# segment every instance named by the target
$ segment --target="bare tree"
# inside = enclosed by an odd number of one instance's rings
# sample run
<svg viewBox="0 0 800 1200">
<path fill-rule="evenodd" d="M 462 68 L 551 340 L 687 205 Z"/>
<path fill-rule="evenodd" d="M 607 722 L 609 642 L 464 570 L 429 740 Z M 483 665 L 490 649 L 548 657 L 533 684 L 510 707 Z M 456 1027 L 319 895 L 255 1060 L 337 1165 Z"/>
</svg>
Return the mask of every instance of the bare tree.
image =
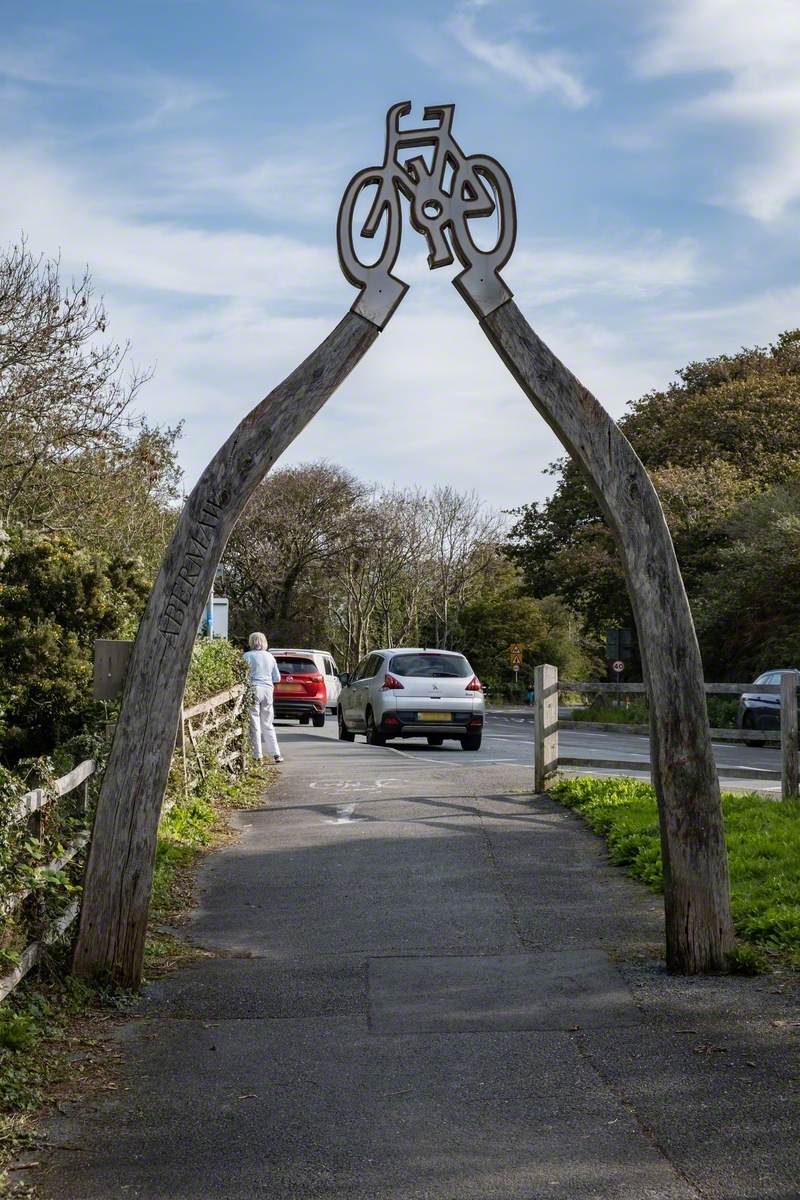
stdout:
<svg viewBox="0 0 800 1200">
<path fill-rule="evenodd" d="M 96 473 L 98 452 L 115 454 L 124 446 L 131 426 L 128 408 L 148 374 L 126 369 L 128 347 L 100 341 L 108 326 L 103 303 L 94 301 L 91 277 L 86 273 L 79 281 L 62 288 L 59 262 L 34 258 L 24 241 L 0 254 L 0 524 L 13 522 L 41 528 L 57 527 L 60 510 L 59 491 L 47 485 L 50 469 L 57 464 L 61 479 L 68 481 L 76 498 Z"/>
<path fill-rule="evenodd" d="M 431 604 L 435 625 L 436 644 L 443 648 L 448 647 L 453 611 L 467 596 L 471 586 L 491 564 L 495 547 L 503 532 L 503 519 L 501 515 L 485 508 L 475 492 L 461 493 L 449 486 L 435 488 L 428 500 L 428 550 L 432 575 Z"/>
<path fill-rule="evenodd" d="M 358 541 L 358 506 L 369 489 L 345 469 L 322 461 L 272 472 L 260 486 L 231 536 L 223 562 L 225 586 L 240 615 L 240 621 L 257 622 L 267 628 L 273 637 L 292 640 L 312 636 L 327 623 L 331 579 Z"/>
</svg>

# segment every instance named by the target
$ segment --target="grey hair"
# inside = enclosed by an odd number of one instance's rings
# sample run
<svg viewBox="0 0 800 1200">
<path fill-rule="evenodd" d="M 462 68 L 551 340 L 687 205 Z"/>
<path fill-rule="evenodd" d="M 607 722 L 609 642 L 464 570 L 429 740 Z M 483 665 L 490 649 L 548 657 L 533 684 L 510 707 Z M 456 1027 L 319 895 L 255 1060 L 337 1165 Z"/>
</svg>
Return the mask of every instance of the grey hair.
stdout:
<svg viewBox="0 0 800 1200">
<path fill-rule="evenodd" d="M 255 650 L 268 650 L 268 641 L 266 635 L 260 632 L 254 632 L 249 636 L 248 643 L 250 649 Z"/>
</svg>

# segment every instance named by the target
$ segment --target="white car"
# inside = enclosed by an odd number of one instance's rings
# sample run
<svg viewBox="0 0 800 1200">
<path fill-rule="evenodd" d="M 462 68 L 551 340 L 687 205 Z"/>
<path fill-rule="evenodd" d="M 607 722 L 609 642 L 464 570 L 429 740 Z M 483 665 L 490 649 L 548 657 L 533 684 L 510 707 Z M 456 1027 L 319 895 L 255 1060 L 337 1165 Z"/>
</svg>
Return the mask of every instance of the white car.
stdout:
<svg viewBox="0 0 800 1200">
<path fill-rule="evenodd" d="M 365 733 L 368 744 L 381 745 L 394 738 L 425 737 L 430 746 L 440 746 L 445 739 L 457 739 L 465 750 L 476 751 L 480 748 L 485 714 L 485 705 L 482 686 L 464 655 L 455 652 L 423 648 L 397 648 L 374 651 L 360 662 L 351 675 L 339 675 L 343 685 L 338 706 L 339 740 L 353 741 L 356 732 Z"/>
<path fill-rule="evenodd" d="M 287 648 L 271 648 L 281 674 L 281 680 L 274 687 L 274 700 L 275 716 L 285 718 L 297 718 L 301 724 L 308 724 L 310 719 L 316 727 L 324 724 L 326 712 L 336 713 L 341 686 L 335 661 L 329 652 L 319 650 Z"/>
</svg>

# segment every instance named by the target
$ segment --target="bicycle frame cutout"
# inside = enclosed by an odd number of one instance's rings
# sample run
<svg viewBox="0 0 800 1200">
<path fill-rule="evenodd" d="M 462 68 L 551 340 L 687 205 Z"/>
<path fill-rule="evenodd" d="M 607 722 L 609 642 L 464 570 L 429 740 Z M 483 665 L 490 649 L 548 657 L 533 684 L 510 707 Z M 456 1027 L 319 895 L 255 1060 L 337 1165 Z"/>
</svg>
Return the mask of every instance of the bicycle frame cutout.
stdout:
<svg viewBox="0 0 800 1200">
<path fill-rule="evenodd" d="M 452 264 L 457 257 L 464 269 L 453 282 L 478 317 L 488 315 L 513 295 L 498 274 L 510 257 L 516 238 L 516 213 L 513 190 L 507 173 L 495 159 L 485 155 L 465 155 L 451 133 L 455 105 L 429 106 L 424 109 L 423 118 L 437 124 L 402 130 L 399 121 L 411 111 L 410 101 L 393 105 L 387 113 L 384 163 L 357 172 L 346 189 L 339 212 L 337 235 L 340 262 L 346 278 L 362 292 L 353 309 L 382 328 L 408 288 L 405 283 L 391 274 L 399 252 L 401 236 L 401 195 L 409 201 L 411 226 L 427 240 L 429 268 L 433 269 Z M 368 266 L 359 260 L 353 241 L 353 222 L 356 204 L 363 189 L 372 185 L 378 188 L 360 236 L 374 238 L 385 214 L 386 228 L 383 250 L 377 262 Z M 489 251 L 477 247 L 470 233 L 468 222 L 497 214 L 498 225 L 497 243 Z M 428 148 L 433 150 L 430 166 L 423 153 L 402 158 L 405 153 Z"/>
</svg>

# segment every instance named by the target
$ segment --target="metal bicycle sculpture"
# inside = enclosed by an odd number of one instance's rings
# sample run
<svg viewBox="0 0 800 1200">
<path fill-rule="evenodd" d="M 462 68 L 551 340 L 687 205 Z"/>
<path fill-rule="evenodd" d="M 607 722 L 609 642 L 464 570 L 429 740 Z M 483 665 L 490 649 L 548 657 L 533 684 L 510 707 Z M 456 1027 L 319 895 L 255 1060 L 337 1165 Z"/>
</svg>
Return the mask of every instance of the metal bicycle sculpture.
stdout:
<svg viewBox="0 0 800 1200">
<path fill-rule="evenodd" d="M 129 987 L 140 981 L 158 824 L 193 645 L 216 569 L 236 520 L 265 474 L 375 342 L 408 288 L 391 273 L 399 254 L 403 198 L 409 202 L 412 227 L 426 238 L 431 269 L 459 262 L 463 269 L 453 281 L 502 361 L 585 473 L 618 541 L 639 635 L 651 712 L 651 763 L 659 805 L 664 872 L 667 961 L 670 968 L 688 973 L 720 969 L 733 942 L 726 857 L 718 782 L 710 741 L 701 662 L 691 614 L 663 512 L 646 470 L 612 418 L 531 329 L 499 274 L 513 251 L 516 229 L 514 196 L 507 173 L 492 157 L 464 154 L 452 135 L 454 105 L 425 108 L 423 118 L 435 124 L 408 129 L 399 126 L 412 107 L 407 101 L 389 109 L 383 164 L 357 172 L 346 189 L 338 217 L 338 245 L 343 274 L 361 291 L 351 310 L 314 352 L 240 422 L 203 472 L 180 515 L 147 604 L 132 653 L 117 728 L 98 800 L 73 967 L 80 975 L 110 977 Z M 352 228 L 361 194 L 371 185 L 377 190 L 360 234 L 374 239 L 385 221 L 383 248 L 377 262 L 365 265 L 357 256 Z M 492 249 L 481 249 L 471 235 L 470 222 L 495 217 L 498 231 Z"/>
<path fill-rule="evenodd" d="M 338 224 L 338 251 L 345 276 L 363 292 L 353 309 L 382 329 L 405 293 L 408 285 L 391 274 L 401 246 L 402 195 L 410 202 L 410 219 L 413 227 L 428 243 L 428 264 L 431 269 L 453 264 L 454 252 L 465 269 L 453 282 L 477 314 L 485 316 L 512 297 L 498 273 L 510 258 L 516 238 L 516 214 L 513 190 L 507 173 L 495 159 L 485 155 L 465 155 L 451 134 L 455 105 L 425 107 L 424 120 L 436 120 L 437 125 L 401 130 L 399 121 L 411 111 L 410 102 L 393 105 L 387 115 L 386 147 L 383 165 L 358 171 L 347 187 L 340 208 Z M 385 215 L 386 225 L 382 254 L 373 266 L 360 262 L 353 242 L 353 224 L 357 202 L 363 190 L 373 185 L 378 189 L 360 234 L 370 239 L 376 236 Z M 470 233 L 468 221 L 497 215 L 498 233 L 495 247 L 487 252 L 477 246 Z M 433 148 L 430 164 L 423 153 L 403 158 L 405 152 Z"/>
</svg>

